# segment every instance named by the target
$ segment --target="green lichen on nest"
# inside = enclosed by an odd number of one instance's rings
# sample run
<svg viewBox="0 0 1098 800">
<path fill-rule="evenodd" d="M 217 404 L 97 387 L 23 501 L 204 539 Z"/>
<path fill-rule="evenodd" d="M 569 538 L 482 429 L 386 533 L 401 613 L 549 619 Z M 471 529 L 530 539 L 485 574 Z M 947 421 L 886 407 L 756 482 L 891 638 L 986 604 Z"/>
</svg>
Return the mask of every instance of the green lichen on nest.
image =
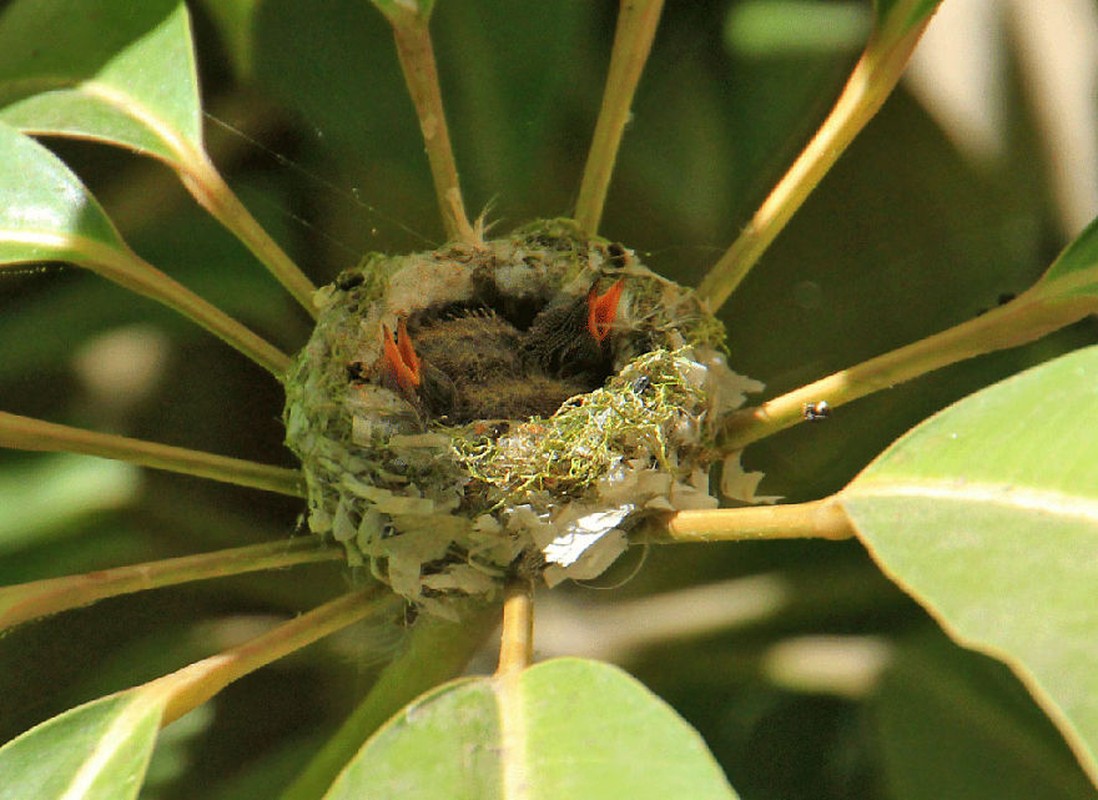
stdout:
<svg viewBox="0 0 1098 800">
<path fill-rule="evenodd" d="M 579 495 L 603 477 L 623 458 L 647 458 L 667 473 L 681 478 L 681 447 L 695 450 L 707 444 L 700 435 L 709 401 L 699 385 L 689 379 L 700 370 L 690 358 L 692 348 L 687 347 L 673 353 L 661 349 L 640 355 L 604 386 L 569 400 L 549 419 L 534 418 L 513 428 L 504 436 L 477 435 L 475 425 L 454 431 L 451 443 L 456 457 L 467 469 L 473 480 L 491 488 L 488 494 L 495 507 L 528 502 L 533 492 L 549 492 L 563 497 Z"/>
<path fill-rule="evenodd" d="M 351 564 L 367 564 L 397 592 L 433 613 L 448 614 L 452 595 L 492 595 L 511 571 L 543 572 L 549 581 L 598 574 L 625 546 L 624 528 L 644 512 L 716 505 L 708 493 L 709 447 L 720 418 L 761 386 L 730 371 L 723 360 L 724 330 L 687 290 L 649 271 L 628 249 L 601 239 L 583 239 L 571 222 L 538 222 L 506 237 L 473 245 L 449 245 L 433 252 L 391 257 L 374 254 L 318 292 L 319 321 L 286 382 L 287 443 L 301 458 L 308 488 L 310 529 L 344 543 Z M 424 385 L 412 392 L 394 384 L 385 367 L 384 336 L 404 322 L 424 353 L 446 325 L 465 324 L 477 332 L 503 329 L 528 352 L 483 360 L 464 391 L 500 400 L 498 408 L 455 422 L 459 404 L 432 402 Z M 594 290 L 616 281 L 625 286 L 606 342 L 583 341 L 585 313 Z M 551 413 L 503 414 L 526 405 L 505 402 L 508 391 L 538 392 L 543 385 L 559 392 Z M 581 320 L 574 336 L 557 336 L 568 358 L 546 357 L 542 334 L 548 323 L 571 324 Z M 434 351 L 441 364 L 472 340 L 460 344 Z M 482 374 L 486 364 L 506 364 L 507 375 Z"/>
</svg>

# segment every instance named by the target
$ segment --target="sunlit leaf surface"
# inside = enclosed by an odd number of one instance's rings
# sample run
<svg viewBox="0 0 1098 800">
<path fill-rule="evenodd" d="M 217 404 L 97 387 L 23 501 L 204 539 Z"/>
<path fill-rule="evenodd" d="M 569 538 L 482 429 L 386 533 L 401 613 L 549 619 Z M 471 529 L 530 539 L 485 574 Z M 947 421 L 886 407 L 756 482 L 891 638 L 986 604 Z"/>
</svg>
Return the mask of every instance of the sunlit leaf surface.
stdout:
<svg viewBox="0 0 1098 800">
<path fill-rule="evenodd" d="M 373 797 L 464 798 L 483 800 L 521 796 L 527 798 L 622 798 L 664 800 L 669 797 L 729 799 L 736 797 L 697 733 L 666 705 L 630 676 L 609 665 L 575 659 L 560 659 L 539 664 L 525 671 L 511 689 L 491 677 L 453 682 L 415 702 L 367 743 L 326 796 L 327 800 L 351 800 L 368 792 Z"/>
<path fill-rule="evenodd" d="M 102 209 L 68 168 L 46 148 L 12 128 L 0 122 L 0 264 L 55 260 L 83 260 L 89 247 L 103 246 L 112 250 L 124 250 L 125 245 Z"/>
<path fill-rule="evenodd" d="M 29 132 L 95 139 L 137 150 L 174 163 L 185 149 L 201 147 L 202 120 L 188 14 L 184 4 L 175 0 L 144 0 L 140 3 L 120 3 L 113 0 L 24 0 L 11 4 L 0 18 L 0 119 Z"/>
<path fill-rule="evenodd" d="M 1057 296 L 1083 295 L 1098 296 L 1098 220 L 1095 220 L 1059 255 L 1039 282 Z"/>
<path fill-rule="evenodd" d="M 0 748 L 0 800 L 55 800 L 80 798 L 84 800 L 122 800 L 137 796 L 155 740 L 164 704 L 146 693 L 128 692 L 103 698 L 71 710 L 45 722 Z"/>
<path fill-rule="evenodd" d="M 910 432 L 871 465 L 843 493 L 843 502 L 874 559 L 961 643 L 1004 659 L 1016 672 L 1063 733 L 1092 778 L 1098 778 L 1098 602 L 1098 428 L 1098 348 L 1091 347 L 1060 358 L 1009 379 L 961 401 Z"/>
<path fill-rule="evenodd" d="M 901 644 L 870 703 L 880 747 L 886 782 L 894 800 L 940 800 L 944 798 L 994 798 L 998 800 L 1090 800 L 1095 791 L 1056 730 L 1005 666 L 988 658 L 951 645 L 944 637 L 923 635 Z"/>
</svg>

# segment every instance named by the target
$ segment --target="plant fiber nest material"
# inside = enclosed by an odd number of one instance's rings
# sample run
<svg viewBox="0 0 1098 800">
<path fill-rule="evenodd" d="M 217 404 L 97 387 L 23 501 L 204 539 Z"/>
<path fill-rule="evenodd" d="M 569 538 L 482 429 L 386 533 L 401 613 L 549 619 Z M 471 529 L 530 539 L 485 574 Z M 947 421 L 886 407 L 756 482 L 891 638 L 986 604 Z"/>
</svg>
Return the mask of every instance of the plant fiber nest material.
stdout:
<svg viewBox="0 0 1098 800">
<path fill-rule="evenodd" d="M 763 386 L 733 373 L 724 362 L 722 326 L 683 288 L 653 273 L 623 246 L 582 236 L 565 220 L 537 223 L 505 238 L 404 256 L 371 255 L 317 292 L 318 326 L 287 377 L 286 441 L 301 459 L 308 487 L 309 529 L 341 542 L 352 565 L 366 565 L 398 594 L 432 614 L 454 616 L 454 598 L 493 596 L 513 573 L 540 574 L 550 584 L 600 575 L 627 546 L 626 530 L 647 514 L 717 505 L 708 488 L 713 436 L 722 418 Z M 734 458 L 724 468 L 740 470 Z"/>
</svg>

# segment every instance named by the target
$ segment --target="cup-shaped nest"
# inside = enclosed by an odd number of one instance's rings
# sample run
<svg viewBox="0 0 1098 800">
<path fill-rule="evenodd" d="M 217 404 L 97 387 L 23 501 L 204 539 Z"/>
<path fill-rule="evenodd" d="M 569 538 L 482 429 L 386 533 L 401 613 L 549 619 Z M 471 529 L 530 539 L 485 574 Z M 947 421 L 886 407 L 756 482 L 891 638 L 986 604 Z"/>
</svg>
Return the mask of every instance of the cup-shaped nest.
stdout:
<svg viewBox="0 0 1098 800">
<path fill-rule="evenodd" d="M 700 305 L 693 292 L 654 274 L 623 245 L 583 237 L 567 222 L 544 222 L 501 239 L 404 256 L 371 255 L 318 292 L 318 326 L 287 380 L 286 441 L 300 458 L 307 481 L 310 529 L 342 543 L 353 566 L 366 564 L 398 593 L 431 613 L 450 615 L 449 597 L 491 596 L 514 573 L 542 574 L 548 583 L 598 576 L 625 550 L 627 531 L 647 514 L 717 505 L 708 488 L 714 439 L 722 418 L 762 385 L 729 371 L 723 353 L 723 327 Z"/>
</svg>

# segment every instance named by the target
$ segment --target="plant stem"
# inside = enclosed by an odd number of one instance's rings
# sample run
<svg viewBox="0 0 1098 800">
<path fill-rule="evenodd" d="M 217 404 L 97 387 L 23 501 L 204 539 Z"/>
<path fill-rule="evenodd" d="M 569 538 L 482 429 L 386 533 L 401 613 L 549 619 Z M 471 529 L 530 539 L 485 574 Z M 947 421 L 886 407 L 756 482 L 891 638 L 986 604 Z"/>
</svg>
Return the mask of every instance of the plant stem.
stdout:
<svg viewBox="0 0 1098 800">
<path fill-rule="evenodd" d="M 592 142 L 580 187 L 576 210 L 576 219 L 581 229 L 589 235 L 596 235 L 601 219 L 615 162 L 640 77 L 649 55 L 663 7 L 663 0 L 621 0 L 606 86 Z"/>
<path fill-rule="evenodd" d="M 478 243 L 479 237 L 470 224 L 466 213 L 444 111 L 434 54 L 427 21 L 418 15 L 387 15 L 392 24 L 399 60 L 411 98 L 415 107 L 427 153 L 441 215 L 448 238 L 468 243 Z"/>
<path fill-rule="evenodd" d="M 242 645 L 196 663 L 146 684 L 143 688 L 153 693 L 162 692 L 168 697 L 161 724 L 166 725 L 207 701 L 232 682 L 255 670 L 306 646 L 375 612 L 389 610 L 393 598 L 378 585 L 349 593 L 298 617 Z"/>
<path fill-rule="evenodd" d="M 312 800 L 323 795 L 346 764 L 377 729 L 402 708 L 423 693 L 460 673 L 496 623 L 498 611 L 494 605 L 466 606 L 461 625 L 431 617 L 420 618 L 413 629 L 404 649 L 384 670 L 366 697 L 301 774 L 280 796 L 281 800 Z"/>
<path fill-rule="evenodd" d="M 805 404 L 823 401 L 835 407 L 959 361 L 999 350 L 1026 344 L 1076 321 L 1095 311 L 1093 298 L 1068 296 L 1060 300 L 1043 298 L 1047 288 L 1039 284 L 1011 302 L 947 330 L 826 377 L 753 408 L 745 409 L 728 417 L 717 443 L 724 452 L 732 452 L 802 421 Z"/>
<path fill-rule="evenodd" d="M 88 573 L 41 580 L 0 588 L 0 630 L 34 619 L 69 609 L 85 606 L 104 598 L 178 584 L 251 572 L 343 558 L 343 551 L 326 543 L 319 537 L 309 536 L 294 539 L 126 566 Z"/>
<path fill-rule="evenodd" d="M 533 650 L 533 586 L 529 578 L 512 578 L 505 591 L 499 662 L 494 678 L 498 709 L 502 763 L 501 773 L 502 797 L 524 797 L 528 779 L 526 765 L 528 735 L 525 722 L 527 713 L 521 687 L 523 674 L 532 662 Z"/>
<path fill-rule="evenodd" d="M 25 450 L 79 453 L 124 461 L 140 465 L 298 497 L 306 496 L 302 476 L 298 471 L 199 451 L 110 434 L 106 434 L 44 421 L 0 411 L 0 446 Z"/>
<path fill-rule="evenodd" d="M 110 86 L 96 81 L 84 81 L 79 88 L 83 91 L 135 118 L 157 134 L 174 155 L 174 159 L 165 159 L 165 163 L 177 173 L 182 183 L 199 204 L 242 241 L 251 251 L 314 318 L 318 312 L 311 301 L 315 287 L 277 244 L 256 221 L 227 185 L 199 143 L 194 143 L 180 135 L 155 114 L 135 103 L 132 98 Z"/>
<path fill-rule="evenodd" d="M 514 579 L 508 584 L 504 601 L 500 655 L 496 676 L 520 673 L 531 664 L 533 652 L 533 586 L 528 579 Z"/>
<path fill-rule="evenodd" d="M 312 297 L 317 288 L 255 219 L 224 180 L 205 152 L 188 151 L 180 154 L 182 165 L 179 175 L 182 183 L 202 207 L 237 237 L 311 316 L 315 319 L 319 314 Z"/>
<path fill-rule="evenodd" d="M 79 265 L 127 289 L 157 301 L 179 312 L 215 335 L 281 380 L 292 362 L 289 357 L 240 323 L 145 261 L 128 249 L 121 249 L 78 237 L 36 235 L 22 239 L 27 243 L 59 251 Z M 16 237 L 8 235 L 9 242 Z"/>
<path fill-rule="evenodd" d="M 769 506 L 752 506 L 739 508 L 681 511 L 667 517 L 661 525 L 648 532 L 639 540 L 655 543 L 669 543 L 766 540 L 798 538 L 819 538 L 839 540 L 854 536 L 853 527 L 835 497 L 805 503 Z"/>
<path fill-rule="evenodd" d="M 709 271 L 697 289 L 699 296 L 714 313 L 721 307 L 839 157 L 880 108 L 897 83 L 910 56 L 928 22 L 929 18 L 897 37 L 882 36 L 880 30 L 875 30 L 832 110 L 813 137 L 734 242 Z"/>
</svg>

